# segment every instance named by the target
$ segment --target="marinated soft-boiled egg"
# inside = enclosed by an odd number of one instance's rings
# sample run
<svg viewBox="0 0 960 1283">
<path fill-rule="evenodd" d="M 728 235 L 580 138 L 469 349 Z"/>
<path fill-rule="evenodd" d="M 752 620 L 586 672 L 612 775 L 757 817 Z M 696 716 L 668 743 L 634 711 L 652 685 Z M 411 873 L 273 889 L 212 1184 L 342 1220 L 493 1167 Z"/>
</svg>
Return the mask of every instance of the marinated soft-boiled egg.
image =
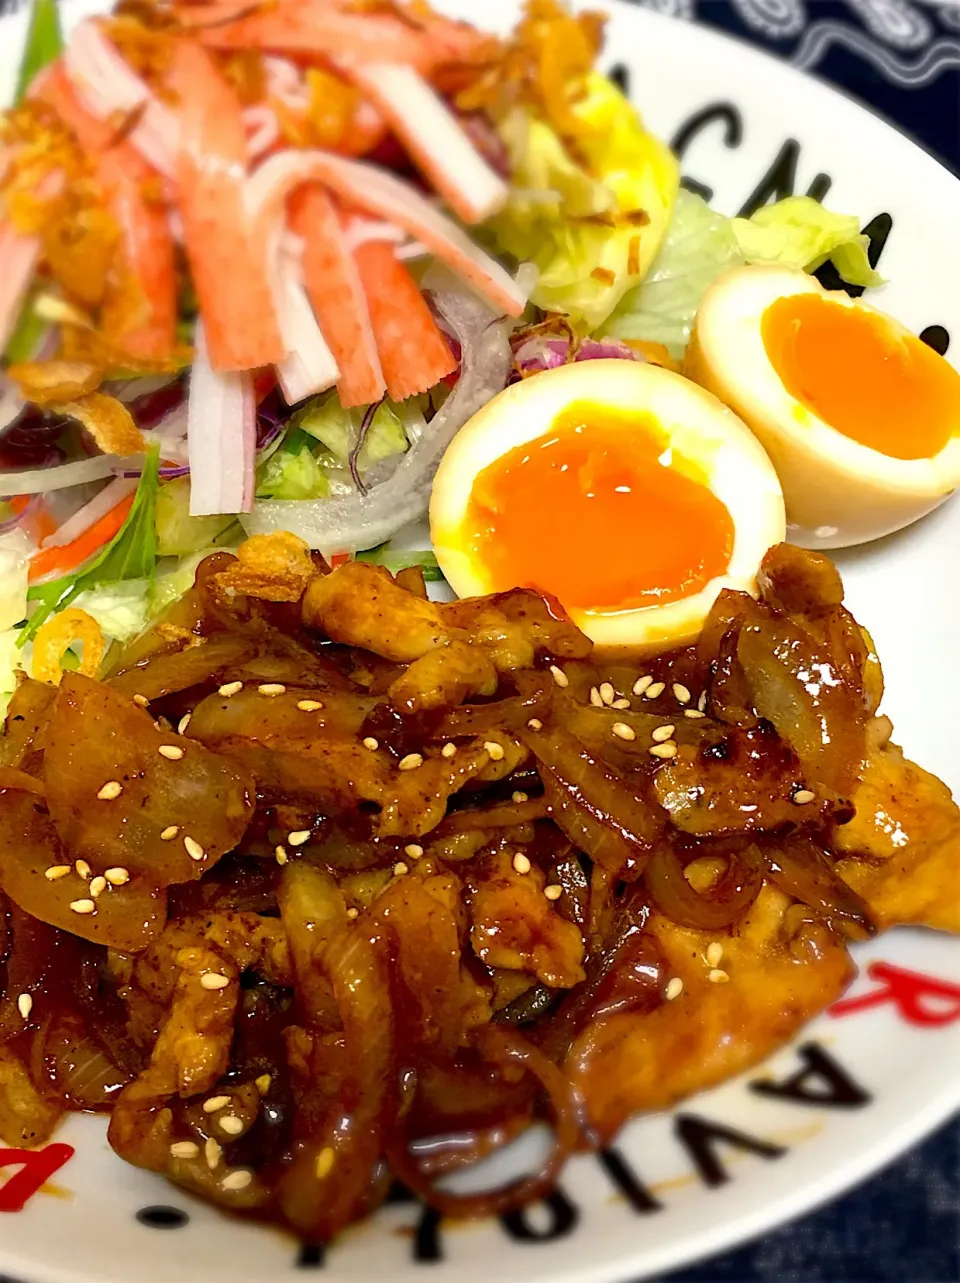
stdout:
<svg viewBox="0 0 960 1283">
<path fill-rule="evenodd" d="M 762 554 L 785 535 L 784 507 L 775 471 L 759 443 L 738 418 L 709 393 L 679 375 L 650 364 L 604 358 L 571 364 L 535 375 L 502 391 L 461 429 L 444 456 L 434 482 L 430 511 L 432 543 L 443 574 L 460 597 L 533 586 L 556 597 L 576 623 L 600 646 L 649 648 L 690 643 L 722 587 L 752 591 Z"/>
<path fill-rule="evenodd" d="M 736 411 L 764 445 L 779 475 L 785 497 L 789 538 L 808 547 L 833 548 L 864 542 L 900 529 L 939 505 L 960 483 L 960 373 L 895 319 L 844 293 L 825 291 L 810 274 L 792 269 L 759 266 L 734 269 L 720 278 L 708 291 L 699 310 L 684 370 Z"/>
</svg>

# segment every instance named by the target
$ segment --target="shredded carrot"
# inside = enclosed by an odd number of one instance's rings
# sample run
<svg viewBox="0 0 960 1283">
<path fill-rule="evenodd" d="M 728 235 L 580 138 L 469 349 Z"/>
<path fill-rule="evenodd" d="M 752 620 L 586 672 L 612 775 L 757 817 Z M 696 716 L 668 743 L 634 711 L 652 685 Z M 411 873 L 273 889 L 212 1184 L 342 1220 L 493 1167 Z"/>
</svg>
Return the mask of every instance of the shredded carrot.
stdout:
<svg viewBox="0 0 960 1283">
<path fill-rule="evenodd" d="M 134 494 L 126 496 L 113 508 L 73 541 L 64 545 L 39 550 L 31 559 L 28 574 L 29 582 L 34 583 L 40 580 L 66 575 L 78 569 L 119 533 L 128 515 L 134 500 Z"/>
<path fill-rule="evenodd" d="M 615 275 L 611 270 L 601 266 L 592 269 L 591 276 L 601 282 L 607 285 L 613 285 L 616 279 Z"/>
<path fill-rule="evenodd" d="M 627 273 L 632 276 L 638 275 L 640 269 L 639 265 L 640 251 L 640 238 L 638 234 L 630 238 L 628 250 Z"/>
</svg>

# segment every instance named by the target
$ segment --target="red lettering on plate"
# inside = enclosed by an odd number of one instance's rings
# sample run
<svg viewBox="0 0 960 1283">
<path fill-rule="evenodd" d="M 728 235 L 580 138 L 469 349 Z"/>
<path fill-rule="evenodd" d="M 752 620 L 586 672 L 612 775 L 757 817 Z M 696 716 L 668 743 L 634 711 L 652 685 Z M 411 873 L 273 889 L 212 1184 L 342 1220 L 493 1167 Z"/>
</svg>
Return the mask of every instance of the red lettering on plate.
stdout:
<svg viewBox="0 0 960 1283">
<path fill-rule="evenodd" d="M 0 1212 L 20 1212 L 33 1196 L 75 1153 L 74 1147 L 63 1143 L 53 1143 L 41 1149 L 35 1150 L 10 1149 L 0 1148 L 0 1168 L 20 1167 L 0 1188 Z"/>
<path fill-rule="evenodd" d="M 921 1026 L 942 1026 L 960 1020 L 960 984 L 940 979 L 883 962 L 871 962 L 866 969 L 870 979 L 880 981 L 880 987 L 860 995 L 840 1000 L 828 1010 L 832 1017 L 841 1017 L 890 1002 L 895 1003 L 901 1017 L 910 1024 Z"/>
</svg>

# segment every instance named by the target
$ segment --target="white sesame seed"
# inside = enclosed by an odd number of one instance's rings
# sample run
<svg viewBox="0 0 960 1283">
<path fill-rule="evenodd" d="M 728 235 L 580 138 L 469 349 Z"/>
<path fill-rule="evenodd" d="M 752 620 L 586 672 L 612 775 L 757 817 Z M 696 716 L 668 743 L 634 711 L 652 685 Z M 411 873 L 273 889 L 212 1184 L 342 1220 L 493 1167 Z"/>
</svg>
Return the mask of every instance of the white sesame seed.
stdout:
<svg viewBox="0 0 960 1283">
<path fill-rule="evenodd" d="M 512 864 L 515 871 L 519 874 L 524 875 L 530 872 L 531 867 L 531 863 L 529 859 L 525 854 L 518 852 L 513 857 Z"/>
<path fill-rule="evenodd" d="M 219 973 L 209 972 L 201 976 L 200 983 L 204 989 L 214 991 L 221 990 L 227 987 L 230 983 L 228 977 Z"/>
<path fill-rule="evenodd" d="M 218 1120 L 217 1124 L 222 1131 L 229 1135 L 240 1135 L 244 1129 L 244 1122 L 239 1118 L 232 1115 L 228 1115 Z"/>
<path fill-rule="evenodd" d="M 625 741 L 633 741 L 636 737 L 635 732 L 631 726 L 621 722 L 615 722 L 611 729 L 614 736 Z"/>
<path fill-rule="evenodd" d="M 814 792 L 808 789 L 800 789 L 795 792 L 792 797 L 792 801 L 796 804 L 800 805 L 804 805 L 814 800 L 815 796 Z"/>
<path fill-rule="evenodd" d="M 182 759 L 184 755 L 184 750 L 178 746 L 174 745 L 162 745 L 157 749 L 160 755 L 169 760 L 174 761 Z"/>
<path fill-rule="evenodd" d="M 217 1112 L 227 1106 L 231 1103 L 231 1097 L 227 1095 L 219 1095 L 207 1098 L 203 1103 L 202 1109 L 206 1114 Z"/>
<path fill-rule="evenodd" d="M 270 1074 L 265 1073 L 255 1078 L 255 1085 L 260 1095 L 265 1095 L 270 1089 L 272 1078 Z"/>
<path fill-rule="evenodd" d="M 689 703 L 691 698 L 691 693 L 687 687 L 681 683 L 678 682 L 673 684 L 672 689 L 673 694 L 678 703 L 685 704 Z"/>
<path fill-rule="evenodd" d="M 80 859 L 75 862 L 75 869 L 78 876 L 84 880 L 89 880 L 92 875 L 92 871 L 90 866 L 84 859 Z"/>
<path fill-rule="evenodd" d="M 568 687 L 569 683 L 569 679 L 562 669 L 555 665 L 550 665 L 550 671 L 554 680 L 559 687 L 564 688 Z"/>
<path fill-rule="evenodd" d="M 88 915 L 94 913 L 96 909 L 96 905 L 94 899 L 80 899 L 70 903 L 69 907 L 74 912 L 83 915 Z"/>
<path fill-rule="evenodd" d="M 205 858 L 205 854 L 204 850 L 197 841 L 188 835 L 184 837 L 183 842 L 185 849 L 190 858 L 196 862 L 200 862 Z"/>
<path fill-rule="evenodd" d="M 288 862 L 288 854 L 282 844 L 275 847 L 275 858 L 278 865 L 283 866 Z"/>
<path fill-rule="evenodd" d="M 252 1182 L 253 1176 L 250 1171 L 241 1169 L 232 1172 L 223 1179 L 220 1186 L 223 1190 L 232 1192 L 239 1191 L 248 1187 Z"/>
<path fill-rule="evenodd" d="M 705 712 L 707 704 L 707 692 L 703 691 L 698 699 L 697 706 L 698 711 Z"/>
<path fill-rule="evenodd" d="M 334 1165 L 335 1159 L 335 1152 L 332 1147 L 327 1146 L 322 1149 L 317 1157 L 315 1168 L 317 1179 L 322 1180 L 326 1178 L 330 1173 Z"/>
<path fill-rule="evenodd" d="M 178 825 L 171 825 L 164 829 L 160 834 L 161 840 L 168 841 L 176 837 L 180 830 Z"/>
<path fill-rule="evenodd" d="M 708 974 L 708 980 L 712 983 L 724 983 L 729 981 L 729 975 L 725 970 L 719 969 L 712 969 Z"/>
<path fill-rule="evenodd" d="M 562 887 L 558 885 L 549 885 L 544 888 L 543 895 L 550 901 L 555 901 L 559 899 L 562 894 Z"/>
<path fill-rule="evenodd" d="M 611 708 L 620 711 L 631 708 L 631 701 L 626 698 L 618 698 L 613 701 Z"/>
<path fill-rule="evenodd" d="M 418 769 L 423 763 L 423 756 L 419 753 L 414 752 L 408 754 L 402 758 L 398 764 L 398 769 L 402 771 L 408 771 Z"/>
<path fill-rule="evenodd" d="M 21 993 L 17 1000 L 17 1005 L 19 1013 L 25 1021 L 29 1019 L 34 1003 L 33 997 L 28 993 Z"/>
<path fill-rule="evenodd" d="M 311 830 L 302 830 L 300 831 L 289 832 L 287 840 L 290 845 L 296 847 L 303 845 L 310 840 L 311 834 Z"/>
<path fill-rule="evenodd" d="M 422 846 L 418 844 L 412 843 L 405 846 L 404 850 L 406 855 L 413 860 L 418 860 L 423 856 L 424 850 Z"/>
<path fill-rule="evenodd" d="M 142 694 L 136 693 L 132 698 L 134 703 L 141 707 L 147 707 L 149 703 L 148 698 Z"/>
<path fill-rule="evenodd" d="M 676 728 L 674 724 L 666 724 L 654 729 L 651 734 L 652 740 L 657 743 L 662 743 L 670 739 L 675 732 Z"/>
<path fill-rule="evenodd" d="M 346 915 L 348 919 L 355 920 L 359 915 L 359 911 L 356 907 L 352 907 L 347 909 Z"/>
<path fill-rule="evenodd" d="M 650 699 L 658 698 L 662 694 L 665 689 L 665 683 L 661 681 L 654 683 L 648 687 L 645 693 L 645 698 Z"/>
<path fill-rule="evenodd" d="M 669 1001 L 675 1000 L 681 993 L 683 989 L 683 980 L 679 977 L 672 977 L 668 982 L 665 991 L 665 998 Z"/>
<path fill-rule="evenodd" d="M 67 875 L 71 872 L 71 867 L 67 865 L 57 865 L 48 867 L 45 871 L 45 878 L 51 882 L 56 881 Z"/>
<path fill-rule="evenodd" d="M 97 876 L 90 881 L 89 890 L 90 898 L 97 899 L 107 887 L 107 879 L 103 876 Z"/>
<path fill-rule="evenodd" d="M 504 749 L 499 743 L 492 741 L 488 741 L 484 743 L 484 748 L 493 761 L 498 761 L 503 759 L 504 755 Z"/>
<path fill-rule="evenodd" d="M 688 708 L 684 710 L 684 716 L 689 719 L 702 719 L 706 716 L 704 713 L 697 709 Z"/>
<path fill-rule="evenodd" d="M 539 731 L 543 729 L 543 724 L 541 720 L 537 718 L 530 718 L 527 723 L 528 728 L 535 731 Z"/>
<path fill-rule="evenodd" d="M 106 782 L 97 793 L 98 800 L 114 800 L 122 793 L 122 784 L 118 781 L 114 780 Z"/>
<path fill-rule="evenodd" d="M 181 1141 L 170 1144 L 170 1153 L 173 1158 L 189 1159 L 199 1156 L 199 1148 L 197 1144 L 191 1141 Z"/>
<path fill-rule="evenodd" d="M 240 692 L 243 687 L 243 681 L 237 680 L 219 686 L 218 694 L 224 697 L 230 697 Z"/>
<path fill-rule="evenodd" d="M 362 743 L 365 748 L 371 751 L 376 751 L 379 747 L 379 743 L 377 739 L 371 736 L 368 736 L 363 739 Z"/>
<path fill-rule="evenodd" d="M 611 705 L 616 697 L 616 693 L 613 685 L 609 682 L 603 682 L 599 688 L 599 694 L 604 705 Z"/>
<path fill-rule="evenodd" d="M 449 759 L 455 756 L 457 749 L 456 745 L 451 742 L 446 742 L 441 750 L 441 755 L 445 758 Z"/>
<path fill-rule="evenodd" d="M 218 1141 L 215 1138 L 211 1137 L 206 1140 L 204 1147 L 204 1152 L 207 1165 L 211 1171 L 215 1170 L 221 1159 L 222 1153 L 222 1149 Z"/>
<path fill-rule="evenodd" d="M 644 675 L 637 679 L 633 686 L 632 690 L 634 695 L 639 696 L 643 695 L 652 683 L 654 678 L 650 675 Z"/>
<path fill-rule="evenodd" d="M 192 716 L 192 713 L 186 713 L 180 720 L 177 728 L 178 734 L 183 735 L 186 731 Z"/>
<path fill-rule="evenodd" d="M 511 796 L 512 802 L 519 805 L 528 801 L 528 796 L 525 792 L 517 790 Z"/>
<path fill-rule="evenodd" d="M 705 958 L 708 965 L 712 968 L 718 967 L 724 952 L 723 946 L 720 942 L 714 941 L 709 944 L 705 952 Z"/>
<path fill-rule="evenodd" d="M 676 756 L 677 752 L 677 744 L 673 741 L 667 741 L 663 743 L 653 745 L 647 750 L 651 755 L 663 759 L 670 759 Z"/>
<path fill-rule="evenodd" d="M 590 689 L 589 699 L 592 706 L 601 708 L 604 706 L 602 698 L 598 689 L 595 686 Z"/>
<path fill-rule="evenodd" d="M 397 862 L 393 869 L 393 875 L 396 877 L 401 877 L 407 874 L 409 870 L 407 865 L 403 862 Z"/>
<path fill-rule="evenodd" d="M 124 885 L 130 881 L 130 872 L 124 867 L 115 867 L 106 870 L 104 875 L 108 883 L 114 886 L 120 886 Z"/>
<path fill-rule="evenodd" d="M 268 697 L 273 697 L 281 695 L 285 693 L 286 689 L 285 685 L 278 683 L 263 683 L 258 686 L 259 693 Z"/>
<path fill-rule="evenodd" d="M 304 699 L 297 702 L 297 707 L 300 711 L 309 712 L 320 711 L 323 707 L 323 703 L 319 701 L 310 699 Z"/>
</svg>

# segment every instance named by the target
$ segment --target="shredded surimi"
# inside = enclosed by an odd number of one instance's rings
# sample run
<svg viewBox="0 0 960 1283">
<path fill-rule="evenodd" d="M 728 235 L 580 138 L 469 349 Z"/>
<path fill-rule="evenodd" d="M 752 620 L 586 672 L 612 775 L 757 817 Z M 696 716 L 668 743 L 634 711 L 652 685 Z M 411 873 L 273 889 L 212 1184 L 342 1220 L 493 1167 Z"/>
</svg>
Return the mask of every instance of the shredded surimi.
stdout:
<svg viewBox="0 0 960 1283">
<path fill-rule="evenodd" d="M 247 372 L 218 372 L 212 368 L 207 351 L 203 322 L 198 322 L 195 340 L 195 357 L 191 372 L 188 405 L 188 447 L 191 472 L 190 516 L 250 512 L 253 506 L 256 439 L 256 406 L 252 379 Z"/>
<path fill-rule="evenodd" d="M 281 250 L 274 258 L 277 306 L 281 333 L 289 354 L 276 365 L 276 372 L 287 403 L 292 405 L 328 389 L 336 383 L 340 373 L 337 363 L 324 337 L 302 282 L 302 273 L 295 257 Z"/>
</svg>

